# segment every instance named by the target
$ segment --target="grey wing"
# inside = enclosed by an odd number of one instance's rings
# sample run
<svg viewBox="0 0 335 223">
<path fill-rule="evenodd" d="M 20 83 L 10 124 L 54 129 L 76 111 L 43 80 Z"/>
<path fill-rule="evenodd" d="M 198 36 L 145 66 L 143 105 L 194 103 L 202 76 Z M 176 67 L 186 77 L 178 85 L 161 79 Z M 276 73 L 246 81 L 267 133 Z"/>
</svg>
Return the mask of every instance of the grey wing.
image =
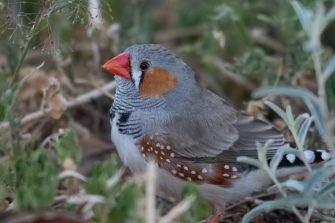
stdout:
<svg viewBox="0 0 335 223">
<path fill-rule="evenodd" d="M 261 120 L 245 114 L 239 113 L 238 116 L 238 120 L 235 124 L 236 128 L 237 128 L 239 133 L 239 137 L 237 141 L 233 144 L 233 149 L 237 150 L 242 155 L 246 156 L 257 157 L 256 142 L 263 144 L 265 144 L 268 140 L 272 139 L 273 140 L 272 144 L 268 148 L 267 154 L 269 158 L 273 156 L 278 148 L 280 148 L 286 144 L 283 136 L 273 125 Z"/>
<path fill-rule="evenodd" d="M 190 158 L 213 158 L 218 159 L 228 153 L 230 158 L 235 161 L 236 156 L 244 155 L 257 157 L 256 142 L 264 143 L 271 138 L 275 140 L 268 153 L 273 155 L 278 147 L 284 144 L 283 136 L 270 124 L 238 112 L 229 104 L 223 99 L 208 91 L 206 97 L 202 99 L 202 104 L 195 107 L 187 113 L 173 117 L 172 122 L 167 126 L 169 134 L 166 138 L 174 148 L 178 148 L 175 152 L 182 156 Z M 193 118 L 182 116 L 187 114 Z"/>
</svg>

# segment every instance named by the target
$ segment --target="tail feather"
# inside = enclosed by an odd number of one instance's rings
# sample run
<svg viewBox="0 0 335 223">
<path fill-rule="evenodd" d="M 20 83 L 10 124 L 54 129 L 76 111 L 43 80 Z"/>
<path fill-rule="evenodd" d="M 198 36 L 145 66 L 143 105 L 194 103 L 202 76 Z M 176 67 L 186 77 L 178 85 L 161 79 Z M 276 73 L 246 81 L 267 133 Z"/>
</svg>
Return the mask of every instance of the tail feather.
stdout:
<svg viewBox="0 0 335 223">
<path fill-rule="evenodd" d="M 316 150 L 305 150 L 304 153 L 304 157 L 306 161 L 310 164 L 314 164 L 330 160 L 331 159 L 331 155 L 329 151 L 325 149 L 320 149 Z M 304 164 L 295 154 L 286 154 L 282 159 L 280 163 L 279 162 L 279 167 L 283 167 L 300 166 Z"/>
</svg>

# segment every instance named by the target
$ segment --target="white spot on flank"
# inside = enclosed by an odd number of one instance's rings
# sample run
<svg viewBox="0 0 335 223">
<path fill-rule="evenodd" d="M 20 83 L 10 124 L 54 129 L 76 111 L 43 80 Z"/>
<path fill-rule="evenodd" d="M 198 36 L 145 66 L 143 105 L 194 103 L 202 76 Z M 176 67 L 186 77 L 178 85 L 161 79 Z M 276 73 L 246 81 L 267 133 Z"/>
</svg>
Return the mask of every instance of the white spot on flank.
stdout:
<svg viewBox="0 0 335 223">
<path fill-rule="evenodd" d="M 166 148 L 168 150 L 172 149 L 170 148 L 172 147 L 168 145 Z"/>
<path fill-rule="evenodd" d="M 159 151 L 155 150 L 155 154 L 158 154 L 158 152 Z"/>
<path fill-rule="evenodd" d="M 180 164 L 176 164 L 178 168 L 179 167 L 180 169 L 181 165 Z"/>
<path fill-rule="evenodd" d="M 184 170 L 188 170 L 188 167 L 186 166 L 184 166 Z"/>
<path fill-rule="evenodd" d="M 170 159 L 166 159 L 166 162 L 170 163 L 171 162 Z"/>
<path fill-rule="evenodd" d="M 165 154 L 162 150 L 161 153 L 162 155 L 166 155 Z"/>
<path fill-rule="evenodd" d="M 225 170 L 226 169 L 229 169 L 230 168 L 229 165 L 224 165 Z"/>
<path fill-rule="evenodd" d="M 184 177 L 184 174 L 182 173 L 178 173 L 180 177 Z"/>
<path fill-rule="evenodd" d="M 230 177 L 234 179 L 237 178 L 237 175 L 233 175 L 234 176 Z"/>
<path fill-rule="evenodd" d="M 187 180 L 191 182 L 193 180 L 189 177 L 187 177 Z"/>
<path fill-rule="evenodd" d="M 203 168 L 202 171 L 202 173 L 207 173 L 208 172 L 206 168 Z"/>
<path fill-rule="evenodd" d="M 287 153 L 286 158 L 291 164 L 294 163 L 294 162 L 296 158 L 297 157 L 293 154 L 288 154 Z"/>
<path fill-rule="evenodd" d="M 158 143 L 157 142 L 156 147 L 160 147 L 160 143 Z"/>
<path fill-rule="evenodd" d="M 195 175 L 197 173 L 195 171 L 191 171 L 191 174 Z"/>
<path fill-rule="evenodd" d="M 200 180 L 203 180 L 203 177 L 200 175 L 199 175 L 196 177 Z"/>
<path fill-rule="evenodd" d="M 178 173 L 177 172 L 174 168 L 171 172 L 174 174 Z"/>
<path fill-rule="evenodd" d="M 229 177 L 230 175 L 226 173 L 222 175 L 225 177 Z"/>
<path fill-rule="evenodd" d="M 144 147 L 142 145 L 141 150 L 142 151 L 144 151 Z"/>
<path fill-rule="evenodd" d="M 175 157 L 175 154 L 173 153 L 170 154 L 171 157 Z"/>
<path fill-rule="evenodd" d="M 161 145 L 160 148 L 161 149 L 163 150 L 164 149 L 164 145 Z"/>
<path fill-rule="evenodd" d="M 163 157 L 160 156 L 160 159 L 163 160 Z"/>
<path fill-rule="evenodd" d="M 232 171 L 237 172 L 239 170 L 235 167 L 236 166 L 232 167 Z"/>
<path fill-rule="evenodd" d="M 309 163 L 313 163 L 315 159 L 315 155 L 313 151 L 309 150 L 305 150 L 307 151 L 304 151 L 304 155 L 307 162 Z"/>
</svg>

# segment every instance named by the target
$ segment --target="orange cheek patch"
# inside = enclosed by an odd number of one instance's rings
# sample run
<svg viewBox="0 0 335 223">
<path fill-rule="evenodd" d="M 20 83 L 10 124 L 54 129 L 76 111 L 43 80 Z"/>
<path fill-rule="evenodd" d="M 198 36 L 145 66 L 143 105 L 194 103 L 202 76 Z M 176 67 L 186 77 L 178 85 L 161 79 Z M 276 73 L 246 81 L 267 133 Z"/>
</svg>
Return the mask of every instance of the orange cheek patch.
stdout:
<svg viewBox="0 0 335 223">
<path fill-rule="evenodd" d="M 142 96 L 147 96 L 156 97 L 161 96 L 166 93 L 174 89 L 176 85 L 176 80 L 175 76 L 174 76 L 164 69 L 158 68 L 153 68 L 143 74 L 143 78 L 142 82 L 140 86 L 139 93 Z"/>
</svg>

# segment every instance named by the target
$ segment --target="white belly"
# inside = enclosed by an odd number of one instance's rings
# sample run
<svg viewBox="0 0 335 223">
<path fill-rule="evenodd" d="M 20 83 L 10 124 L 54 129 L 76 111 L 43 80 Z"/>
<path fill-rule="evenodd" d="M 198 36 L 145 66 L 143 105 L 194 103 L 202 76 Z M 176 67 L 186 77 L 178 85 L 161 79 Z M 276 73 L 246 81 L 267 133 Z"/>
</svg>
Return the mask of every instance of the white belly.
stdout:
<svg viewBox="0 0 335 223">
<path fill-rule="evenodd" d="M 116 125 L 116 120 L 118 120 L 119 116 L 117 113 L 114 118 L 111 122 L 112 129 L 111 136 L 113 142 L 122 161 L 125 165 L 129 167 L 131 171 L 137 173 L 145 171 L 146 167 L 146 162 L 143 157 L 142 157 L 138 148 L 136 145 L 136 142 L 131 136 L 122 134 L 119 131 L 117 126 Z"/>
</svg>

